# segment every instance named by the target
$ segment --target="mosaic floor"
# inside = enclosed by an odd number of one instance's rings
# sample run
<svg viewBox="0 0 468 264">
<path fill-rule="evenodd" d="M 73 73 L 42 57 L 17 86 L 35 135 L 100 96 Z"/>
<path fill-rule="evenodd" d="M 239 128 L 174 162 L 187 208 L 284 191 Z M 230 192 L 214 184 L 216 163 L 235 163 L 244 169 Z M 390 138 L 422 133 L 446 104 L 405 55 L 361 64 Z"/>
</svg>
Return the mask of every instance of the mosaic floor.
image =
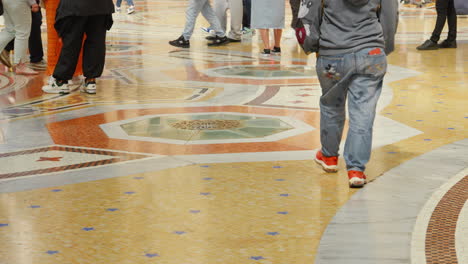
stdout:
<svg viewBox="0 0 468 264">
<path fill-rule="evenodd" d="M 135 15 L 115 14 L 115 27 L 109 32 L 107 64 L 96 95 L 74 93 L 64 96 L 43 94 L 40 88 L 48 77 L 20 77 L 0 68 L 0 264 L 117 264 L 156 263 L 179 264 L 244 264 L 249 263 L 282 264 L 323 263 L 327 264 L 468 263 L 468 57 L 468 17 L 459 17 L 459 49 L 419 52 L 414 48 L 429 36 L 435 21 L 435 11 L 430 8 L 402 7 L 396 52 L 389 57 L 390 64 L 376 118 L 372 157 L 367 170 L 371 182 L 363 190 L 349 189 L 343 159 L 338 174 L 325 174 L 312 160 L 319 146 L 319 106 L 320 88 L 315 71 L 314 57 L 305 57 L 293 39 L 283 38 L 283 55 L 266 58 L 259 56 L 261 45 L 257 35 L 244 37 L 243 42 L 209 49 L 199 28 L 208 25 L 200 17 L 190 50 L 174 49 L 166 43 L 179 36 L 183 27 L 186 0 L 137 0 Z M 287 22 L 291 16 L 287 5 Z"/>
</svg>

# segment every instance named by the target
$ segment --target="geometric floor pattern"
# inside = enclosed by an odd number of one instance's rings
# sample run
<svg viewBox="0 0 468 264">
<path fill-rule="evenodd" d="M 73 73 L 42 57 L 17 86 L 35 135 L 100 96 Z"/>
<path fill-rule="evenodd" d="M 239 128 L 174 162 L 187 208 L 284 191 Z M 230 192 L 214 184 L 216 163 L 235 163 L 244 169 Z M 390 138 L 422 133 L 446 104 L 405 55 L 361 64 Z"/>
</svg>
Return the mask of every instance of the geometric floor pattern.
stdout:
<svg viewBox="0 0 468 264">
<path fill-rule="evenodd" d="M 468 20 L 463 15 L 458 18 L 458 48 L 421 52 L 415 47 L 429 37 L 436 19 L 433 8 L 401 7 L 395 52 L 388 57 L 389 65 L 377 111 L 371 159 L 366 170 L 370 183 L 360 190 L 349 189 L 344 161 L 340 156 L 338 174 L 325 173 L 312 160 L 320 145 L 320 123 L 319 100 L 322 91 L 315 72 L 315 56 L 305 56 L 293 38 L 282 39 L 282 54 L 268 57 L 260 56 L 261 42 L 258 35 L 243 36 L 242 42 L 215 48 L 207 47 L 201 27 L 208 25 L 199 17 L 190 50 L 173 48 L 167 44 L 183 31 L 186 1 L 176 0 L 147 1 L 137 0 L 135 14 L 116 13 L 114 27 L 108 32 L 106 66 L 96 95 L 73 93 L 63 96 L 42 93 L 41 87 L 49 78 L 43 74 L 36 77 L 15 76 L 4 68 L 0 69 L 0 264 L 62 263 L 97 264 L 164 263 L 168 264 L 311 263 L 341 264 L 446 263 L 468 263 L 467 223 L 468 113 L 465 94 L 468 83 Z M 286 23 L 293 18 L 286 2 Z"/>
</svg>

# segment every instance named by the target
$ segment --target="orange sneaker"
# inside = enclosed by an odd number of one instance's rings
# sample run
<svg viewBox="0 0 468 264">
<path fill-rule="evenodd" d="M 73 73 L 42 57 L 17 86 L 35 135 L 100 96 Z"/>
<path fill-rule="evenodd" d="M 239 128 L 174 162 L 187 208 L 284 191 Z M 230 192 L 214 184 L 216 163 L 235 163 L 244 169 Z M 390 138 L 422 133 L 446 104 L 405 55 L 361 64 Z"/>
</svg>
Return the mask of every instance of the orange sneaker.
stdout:
<svg viewBox="0 0 468 264">
<path fill-rule="evenodd" d="M 338 165 L 337 167 L 338 161 L 338 156 L 327 157 L 323 155 L 321 150 L 319 150 L 316 155 L 315 160 L 318 164 L 322 166 L 323 170 L 330 173 L 333 173 L 338 171 Z"/>
<path fill-rule="evenodd" d="M 351 188 L 360 188 L 364 186 L 367 183 L 366 176 L 363 172 L 359 171 L 349 170 L 351 171 L 348 171 L 349 184 Z"/>
</svg>

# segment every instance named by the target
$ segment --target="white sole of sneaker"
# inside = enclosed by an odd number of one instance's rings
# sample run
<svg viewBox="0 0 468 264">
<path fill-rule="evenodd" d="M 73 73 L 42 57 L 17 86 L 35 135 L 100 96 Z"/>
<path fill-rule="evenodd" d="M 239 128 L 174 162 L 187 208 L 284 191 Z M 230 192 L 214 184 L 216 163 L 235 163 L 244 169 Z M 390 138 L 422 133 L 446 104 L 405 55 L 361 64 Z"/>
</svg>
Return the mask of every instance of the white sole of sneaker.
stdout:
<svg viewBox="0 0 468 264">
<path fill-rule="evenodd" d="M 323 170 L 329 173 L 336 173 L 338 171 L 338 167 L 336 166 L 330 166 L 326 164 L 322 161 L 317 159 L 318 158 L 315 158 L 315 162 L 321 166 Z"/>
<path fill-rule="evenodd" d="M 366 180 L 361 178 L 355 177 L 354 177 L 349 180 L 349 186 L 352 188 L 360 188 L 364 186 L 367 182 Z"/>
</svg>

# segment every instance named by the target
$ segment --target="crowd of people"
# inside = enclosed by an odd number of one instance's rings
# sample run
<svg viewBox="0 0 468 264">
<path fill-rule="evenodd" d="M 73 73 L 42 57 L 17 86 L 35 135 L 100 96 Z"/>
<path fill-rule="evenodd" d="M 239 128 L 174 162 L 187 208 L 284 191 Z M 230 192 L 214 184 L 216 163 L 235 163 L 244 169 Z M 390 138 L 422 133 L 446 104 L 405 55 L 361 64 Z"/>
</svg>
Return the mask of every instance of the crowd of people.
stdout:
<svg viewBox="0 0 468 264">
<path fill-rule="evenodd" d="M 336 172 L 338 168 L 338 154 L 346 118 L 345 107 L 348 103 L 349 117 L 349 127 L 344 152 L 350 187 L 362 187 L 366 182 L 365 168 L 370 157 L 376 106 L 380 95 L 387 66 L 386 56 L 394 50 L 394 41 L 398 23 L 399 0 L 290 0 L 293 17 L 291 27 L 295 30 L 298 42 L 306 53 L 317 53 L 316 71 L 322 90 L 322 95 L 320 99 L 322 148 L 317 153 L 315 159 L 326 172 Z M 96 78 L 100 77 L 104 69 L 106 49 L 105 45 L 106 33 L 113 24 L 112 13 L 121 9 L 121 0 L 114 4 L 112 0 L 40 0 L 3 0 L 5 28 L 0 34 L 0 60 L 17 74 L 35 75 L 43 68 L 50 77 L 49 84 L 43 87 L 43 92 L 67 94 L 72 92 L 69 82 L 74 76 L 84 75 L 85 79 L 81 89 L 84 93 L 95 94 L 97 89 Z M 179 48 L 189 48 L 197 17 L 202 14 L 210 24 L 207 38 L 209 46 L 218 46 L 242 41 L 243 33 L 258 32 L 263 43 L 262 55 L 281 54 L 281 42 L 285 19 L 285 0 L 214 0 L 214 9 L 209 0 L 188 0 L 185 27 L 180 37 L 168 43 Z M 456 48 L 456 15 L 453 0 L 440 0 L 436 2 L 437 22 L 432 37 L 416 49 L 421 50 L 444 48 Z M 46 65 L 43 56 L 40 29 L 42 21 L 39 4 L 44 4 L 47 21 L 48 60 Z M 440 34 L 447 20 L 449 25 L 448 38 L 439 44 Z M 127 14 L 135 12 L 133 0 L 127 0 Z M 29 46 L 30 63 L 26 64 L 25 57 Z M 13 62 L 10 62 L 9 53 L 15 49 Z M 273 31 L 274 41 L 270 42 L 270 30 Z M 230 10 L 230 21 L 227 21 L 227 11 Z"/>
</svg>

